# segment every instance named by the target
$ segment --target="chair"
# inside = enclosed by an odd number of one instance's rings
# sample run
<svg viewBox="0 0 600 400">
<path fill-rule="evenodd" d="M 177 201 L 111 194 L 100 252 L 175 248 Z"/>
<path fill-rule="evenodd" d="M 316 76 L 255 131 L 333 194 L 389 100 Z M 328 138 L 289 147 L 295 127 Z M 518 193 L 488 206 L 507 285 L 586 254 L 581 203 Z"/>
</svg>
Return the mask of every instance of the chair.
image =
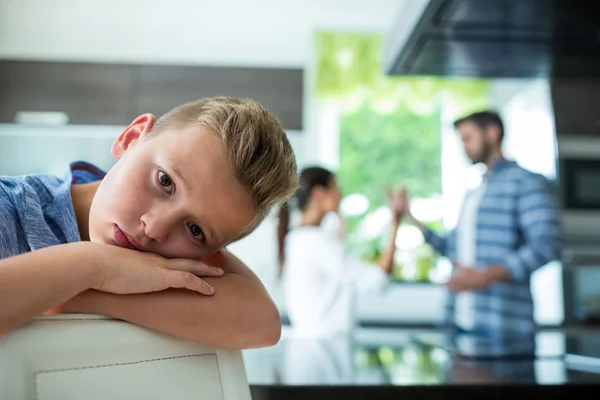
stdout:
<svg viewBox="0 0 600 400">
<path fill-rule="evenodd" d="M 251 397 L 241 352 L 218 349 L 169 336 L 122 321 L 95 315 L 66 314 L 41 316 L 0 339 L 0 398 L 10 400 L 59 400 L 82 399 L 88 400 L 153 399 L 167 399 L 250 400 Z"/>
</svg>

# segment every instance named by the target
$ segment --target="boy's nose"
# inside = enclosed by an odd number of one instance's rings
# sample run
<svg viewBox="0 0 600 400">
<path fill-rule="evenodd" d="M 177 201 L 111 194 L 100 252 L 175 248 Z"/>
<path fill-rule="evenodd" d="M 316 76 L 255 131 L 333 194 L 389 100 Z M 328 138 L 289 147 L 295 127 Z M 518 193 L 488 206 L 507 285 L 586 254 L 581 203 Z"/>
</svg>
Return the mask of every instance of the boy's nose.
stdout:
<svg viewBox="0 0 600 400">
<path fill-rule="evenodd" d="M 141 221 L 142 225 L 146 236 L 147 236 L 158 243 L 161 243 L 167 240 L 173 224 L 172 220 L 174 219 L 172 215 L 169 215 L 161 212 L 157 214 L 147 213 L 141 216 Z"/>
</svg>

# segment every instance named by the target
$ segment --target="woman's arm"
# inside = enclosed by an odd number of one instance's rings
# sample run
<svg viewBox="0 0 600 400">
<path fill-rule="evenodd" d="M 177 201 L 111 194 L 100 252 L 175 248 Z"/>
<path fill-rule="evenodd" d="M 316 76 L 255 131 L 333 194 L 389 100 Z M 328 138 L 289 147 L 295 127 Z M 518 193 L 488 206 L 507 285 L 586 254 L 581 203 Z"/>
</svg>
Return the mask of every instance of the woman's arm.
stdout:
<svg viewBox="0 0 600 400">
<path fill-rule="evenodd" d="M 394 258 L 396 250 L 396 241 L 398 229 L 401 219 L 401 214 L 397 212 L 393 212 L 390 236 L 388 243 L 384 251 L 381 255 L 378 261 L 378 265 L 386 274 L 390 274 L 392 270 L 394 263 Z"/>
<path fill-rule="evenodd" d="M 406 192 L 404 188 L 401 188 L 394 193 L 387 187 L 387 194 L 390 205 L 390 209 L 392 216 L 390 237 L 387 245 L 380 257 L 377 264 L 386 274 L 390 274 L 394 264 L 394 258 L 396 250 L 396 242 L 398 229 L 405 208 L 406 196 Z"/>
</svg>

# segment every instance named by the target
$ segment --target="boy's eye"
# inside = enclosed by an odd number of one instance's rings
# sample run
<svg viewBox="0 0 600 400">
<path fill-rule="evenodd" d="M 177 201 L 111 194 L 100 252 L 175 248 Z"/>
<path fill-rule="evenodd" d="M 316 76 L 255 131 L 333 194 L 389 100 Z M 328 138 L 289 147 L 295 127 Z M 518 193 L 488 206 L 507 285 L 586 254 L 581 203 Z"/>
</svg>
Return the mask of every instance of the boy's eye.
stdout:
<svg viewBox="0 0 600 400">
<path fill-rule="evenodd" d="M 188 223 L 188 227 L 193 236 L 198 239 L 202 240 L 204 239 L 204 235 L 202 229 L 198 226 L 197 225 L 192 223 Z"/>
<path fill-rule="evenodd" d="M 157 175 L 157 179 L 160 185 L 168 192 L 172 192 L 173 188 L 173 183 L 170 177 L 162 171 L 159 170 Z"/>
</svg>

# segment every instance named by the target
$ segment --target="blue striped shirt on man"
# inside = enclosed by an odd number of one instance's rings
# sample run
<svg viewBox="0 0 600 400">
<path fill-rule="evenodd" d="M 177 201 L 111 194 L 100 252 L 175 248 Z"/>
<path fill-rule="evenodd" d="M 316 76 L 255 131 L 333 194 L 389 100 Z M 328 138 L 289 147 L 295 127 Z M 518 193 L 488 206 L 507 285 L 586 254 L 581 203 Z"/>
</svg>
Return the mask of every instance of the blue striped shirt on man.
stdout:
<svg viewBox="0 0 600 400">
<path fill-rule="evenodd" d="M 561 259 L 561 231 L 555 193 L 547 179 L 541 175 L 526 170 L 513 161 L 501 159 L 494 164 L 485 178 L 487 184 L 477 213 L 476 236 L 476 269 L 500 264 L 507 268 L 512 278 L 511 282 L 495 284 L 474 292 L 473 310 L 475 323 L 473 332 L 492 337 L 501 338 L 521 337 L 531 335 L 535 330 L 533 302 L 530 286 L 530 279 L 533 272 L 552 261 Z M 455 260 L 457 255 L 456 229 L 443 236 L 428 229 L 425 233 L 425 241 L 449 260 Z M 448 319 L 452 320 L 454 313 L 454 296 L 451 295 L 448 307 Z"/>
</svg>

